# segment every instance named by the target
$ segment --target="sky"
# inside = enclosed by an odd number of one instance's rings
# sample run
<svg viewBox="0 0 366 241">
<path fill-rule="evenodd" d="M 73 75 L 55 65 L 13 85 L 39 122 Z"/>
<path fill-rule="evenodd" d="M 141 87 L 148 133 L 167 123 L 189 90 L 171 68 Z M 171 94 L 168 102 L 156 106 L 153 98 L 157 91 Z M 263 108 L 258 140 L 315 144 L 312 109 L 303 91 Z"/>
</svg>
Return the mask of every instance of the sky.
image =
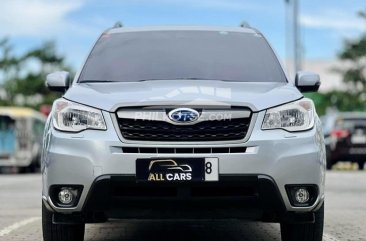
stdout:
<svg viewBox="0 0 366 241">
<path fill-rule="evenodd" d="M 58 52 L 66 57 L 67 63 L 75 68 L 79 68 L 97 37 L 107 28 L 112 26 L 117 21 L 123 22 L 124 26 L 169 25 L 204 25 L 237 26 L 243 21 L 260 30 L 268 39 L 281 58 L 285 59 L 289 52 L 286 37 L 288 14 L 284 0 L 189 0 L 71 0 L 1 0 L 0 19 L 0 38 L 9 37 L 16 52 L 20 54 L 30 48 L 40 46 L 44 41 L 55 40 Z M 334 60 L 342 47 L 345 40 L 354 38 L 366 31 L 366 22 L 357 16 L 357 12 L 366 8 L 365 0 L 300 0 L 300 20 L 303 55 L 305 60 Z"/>
</svg>

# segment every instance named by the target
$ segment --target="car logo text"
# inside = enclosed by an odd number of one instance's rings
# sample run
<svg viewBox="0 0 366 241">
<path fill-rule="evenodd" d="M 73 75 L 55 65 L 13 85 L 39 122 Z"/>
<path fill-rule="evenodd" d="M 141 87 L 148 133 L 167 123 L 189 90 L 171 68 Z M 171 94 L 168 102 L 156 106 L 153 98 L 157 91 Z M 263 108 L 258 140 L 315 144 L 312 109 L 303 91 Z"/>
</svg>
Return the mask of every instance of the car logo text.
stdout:
<svg viewBox="0 0 366 241">
<path fill-rule="evenodd" d="M 189 123 L 194 122 L 198 119 L 200 115 L 199 112 L 193 109 L 187 108 L 177 108 L 179 109 L 175 109 L 169 112 L 168 116 L 171 121 L 178 123 Z"/>
</svg>

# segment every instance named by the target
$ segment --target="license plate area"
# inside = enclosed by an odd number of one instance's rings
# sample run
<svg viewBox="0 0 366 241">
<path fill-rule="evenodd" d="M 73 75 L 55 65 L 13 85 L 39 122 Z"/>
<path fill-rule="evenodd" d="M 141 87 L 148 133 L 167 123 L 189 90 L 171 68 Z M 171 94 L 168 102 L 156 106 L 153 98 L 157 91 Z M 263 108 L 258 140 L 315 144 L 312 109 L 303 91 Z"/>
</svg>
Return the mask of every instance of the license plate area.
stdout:
<svg viewBox="0 0 366 241">
<path fill-rule="evenodd" d="M 218 169 L 218 158 L 213 158 L 164 158 L 142 159 L 136 159 L 136 181 L 139 182 L 202 182 L 217 181 L 219 180 Z"/>
<path fill-rule="evenodd" d="M 351 138 L 351 143 L 354 144 L 366 144 L 366 135 L 353 135 Z"/>
<path fill-rule="evenodd" d="M 366 155 L 366 148 L 350 148 L 349 150 L 349 154 L 354 155 Z"/>
</svg>

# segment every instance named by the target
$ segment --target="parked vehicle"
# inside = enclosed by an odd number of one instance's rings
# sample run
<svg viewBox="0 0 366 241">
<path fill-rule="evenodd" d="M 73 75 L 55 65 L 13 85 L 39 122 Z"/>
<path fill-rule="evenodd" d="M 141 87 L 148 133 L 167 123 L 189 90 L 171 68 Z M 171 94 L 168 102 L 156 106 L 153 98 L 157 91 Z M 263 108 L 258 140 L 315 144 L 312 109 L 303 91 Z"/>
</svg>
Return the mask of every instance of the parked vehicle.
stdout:
<svg viewBox="0 0 366 241">
<path fill-rule="evenodd" d="M 366 113 L 362 112 L 344 112 L 342 113 L 336 113 L 323 117 L 323 129 L 324 131 L 327 155 L 327 169 L 331 169 L 333 165 L 341 161 L 349 161 L 358 163 L 359 169 L 363 171 L 366 159 Z"/>
<path fill-rule="evenodd" d="M 270 46 L 261 33 L 253 28 L 209 27 L 167 27 L 123 28 L 117 27 L 105 31 L 95 44 L 80 73 L 70 82 L 68 72 L 58 72 L 48 75 L 46 84 L 51 90 L 66 91 L 63 97 L 55 101 L 46 126 L 42 159 L 43 189 L 43 233 L 45 241 L 83 240 L 85 223 L 104 222 L 110 218 L 141 219 L 247 219 L 281 223 L 282 241 L 322 241 L 324 213 L 325 147 L 320 123 L 313 102 L 303 96 L 302 92 L 318 90 L 320 83 L 319 75 L 307 72 L 298 72 L 294 83 L 289 81 Z"/>
<path fill-rule="evenodd" d="M 0 168 L 9 167 L 17 167 L 21 172 L 28 171 L 33 172 L 40 167 L 40 161 L 42 142 L 43 132 L 46 118 L 38 112 L 28 108 L 14 107 L 0 107 Z"/>
</svg>

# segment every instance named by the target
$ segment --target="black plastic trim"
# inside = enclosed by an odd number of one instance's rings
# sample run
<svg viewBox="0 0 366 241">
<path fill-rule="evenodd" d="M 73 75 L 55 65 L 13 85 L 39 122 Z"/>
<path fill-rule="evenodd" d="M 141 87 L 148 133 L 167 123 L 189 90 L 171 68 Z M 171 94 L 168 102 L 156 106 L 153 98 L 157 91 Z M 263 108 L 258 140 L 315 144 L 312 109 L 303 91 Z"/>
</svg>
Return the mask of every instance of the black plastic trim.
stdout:
<svg viewBox="0 0 366 241">
<path fill-rule="evenodd" d="M 203 219 L 207 218 L 212 219 L 247 219 L 273 221 L 278 221 L 280 216 L 283 216 L 286 211 L 285 205 L 279 190 L 273 179 L 267 176 L 261 175 L 220 175 L 220 182 L 192 183 L 178 183 L 170 184 L 162 183 L 146 184 L 136 183 L 136 178 L 132 175 L 104 175 L 97 178 L 93 184 L 88 194 L 82 210 L 85 214 L 93 212 L 113 213 L 113 218 L 154 219 L 168 219 L 172 218 L 185 219 Z M 162 195 L 139 195 L 137 187 L 168 187 L 160 191 Z M 198 196 L 194 195 L 192 190 L 203 190 L 206 186 L 208 190 L 214 190 L 216 186 L 218 190 L 223 190 L 228 185 L 228 190 L 215 196 L 211 196 L 213 192 L 205 193 L 199 192 Z M 113 195 L 116 187 L 122 195 L 117 193 L 117 197 Z M 243 191 L 237 192 L 235 187 L 244 187 Z M 131 189 L 120 189 L 120 185 L 132 188 Z M 174 188 L 178 188 L 176 197 Z M 127 190 L 125 194 L 122 190 Z M 229 196 L 233 194 L 239 196 Z M 147 189 L 141 189 L 143 192 Z M 151 189 L 147 194 L 151 193 Z"/>
</svg>

